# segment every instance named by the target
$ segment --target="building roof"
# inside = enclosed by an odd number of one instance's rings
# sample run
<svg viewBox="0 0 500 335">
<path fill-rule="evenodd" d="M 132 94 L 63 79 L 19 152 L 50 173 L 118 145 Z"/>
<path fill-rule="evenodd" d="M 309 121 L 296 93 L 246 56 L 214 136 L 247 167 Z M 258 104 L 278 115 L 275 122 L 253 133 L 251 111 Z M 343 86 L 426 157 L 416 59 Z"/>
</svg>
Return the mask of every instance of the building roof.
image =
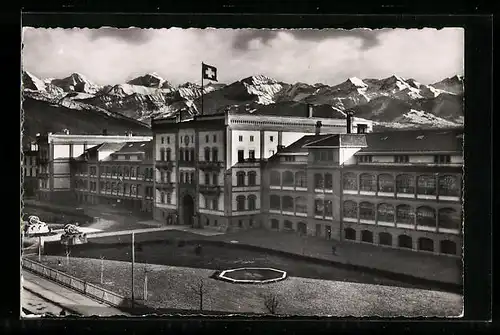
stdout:
<svg viewBox="0 0 500 335">
<path fill-rule="evenodd" d="M 305 135 L 299 139 L 288 146 L 280 150 L 279 150 L 278 154 L 286 153 L 290 153 L 307 152 L 307 147 L 303 147 L 309 143 L 312 143 L 325 138 L 332 136 L 332 134 L 324 134 L 322 135 Z"/>
<path fill-rule="evenodd" d="M 359 153 L 407 152 L 458 152 L 463 150 L 462 146 L 463 142 L 463 128 L 456 128 L 452 129 L 437 129 L 415 130 L 405 130 L 389 131 L 370 133 L 366 134 L 367 147 L 361 149 Z"/>
<path fill-rule="evenodd" d="M 274 104 L 264 105 L 260 106 L 251 112 L 244 106 L 238 106 L 239 108 L 232 109 L 230 113 L 235 114 L 255 115 L 268 116 L 293 117 L 309 117 L 309 104 L 301 102 L 285 101 L 287 102 L 279 102 Z M 311 105 L 313 110 L 312 117 L 318 118 L 346 119 L 346 114 L 330 105 L 321 105 Z"/>
<path fill-rule="evenodd" d="M 318 148 L 341 147 L 366 147 L 366 140 L 364 134 L 355 134 L 351 133 L 349 134 L 345 134 L 333 134 L 323 138 L 317 139 L 319 140 L 314 140 L 305 145 L 306 148 Z"/>
<path fill-rule="evenodd" d="M 123 143 L 123 146 L 119 149 L 114 152 L 114 154 L 129 154 L 140 153 L 144 153 L 149 150 L 152 150 L 153 146 L 153 141 L 144 141 L 140 142 L 129 142 Z"/>
</svg>

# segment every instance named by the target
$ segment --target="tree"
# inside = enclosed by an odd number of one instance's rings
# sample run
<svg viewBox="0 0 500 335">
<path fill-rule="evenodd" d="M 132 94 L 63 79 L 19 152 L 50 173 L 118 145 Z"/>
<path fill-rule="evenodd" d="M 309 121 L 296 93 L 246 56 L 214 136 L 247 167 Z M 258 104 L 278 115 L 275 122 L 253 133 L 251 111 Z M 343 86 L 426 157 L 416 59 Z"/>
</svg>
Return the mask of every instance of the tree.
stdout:
<svg viewBox="0 0 500 335">
<path fill-rule="evenodd" d="M 200 280 L 193 282 L 195 283 L 190 284 L 189 288 L 198 296 L 199 302 L 199 310 L 201 311 L 203 310 L 203 306 L 204 296 L 206 292 L 206 287 L 203 278 L 198 279 Z"/>
<path fill-rule="evenodd" d="M 280 301 L 279 296 L 275 293 L 269 293 L 264 295 L 264 305 L 267 311 L 271 314 L 277 314 L 278 309 L 280 306 Z"/>
</svg>

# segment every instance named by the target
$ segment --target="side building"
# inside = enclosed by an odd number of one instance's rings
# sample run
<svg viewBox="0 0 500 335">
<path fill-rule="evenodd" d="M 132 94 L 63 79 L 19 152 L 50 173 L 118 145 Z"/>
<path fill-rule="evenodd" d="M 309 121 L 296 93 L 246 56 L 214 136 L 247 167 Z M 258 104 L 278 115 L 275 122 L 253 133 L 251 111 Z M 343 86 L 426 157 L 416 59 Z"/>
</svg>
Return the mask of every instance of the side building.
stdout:
<svg viewBox="0 0 500 335">
<path fill-rule="evenodd" d="M 37 161 L 38 153 L 38 148 L 36 143 L 31 143 L 25 145 L 23 149 L 22 165 L 23 183 L 23 197 L 35 197 L 38 187 L 38 165 Z"/>
<path fill-rule="evenodd" d="M 88 149 L 104 143 L 119 143 L 145 141 L 149 141 L 153 137 L 147 136 L 137 136 L 127 135 L 123 136 L 111 135 L 75 135 L 67 133 L 57 134 L 50 133 L 37 136 L 38 154 L 37 162 L 38 164 L 38 190 L 36 196 L 38 200 L 62 203 L 71 203 L 75 201 L 73 184 L 71 181 L 71 163 L 75 158 L 80 156 Z"/>
<path fill-rule="evenodd" d="M 343 240 L 382 246 L 457 256 L 461 255 L 462 237 L 463 129 L 413 130 L 360 134 L 305 136 L 269 159 L 265 169 L 263 196 L 269 205 L 264 209 L 266 228 L 276 230 L 288 230 L 329 239 Z"/>
<path fill-rule="evenodd" d="M 153 205 L 153 149 L 152 140 L 143 142 L 104 143 L 87 150 L 72 162 L 72 178 L 78 203 L 95 204 L 103 204 L 117 206 L 152 217 Z"/>
<path fill-rule="evenodd" d="M 177 117 L 152 120 L 152 124 L 155 160 L 155 202 L 154 219 L 167 224 L 182 224 L 206 227 L 227 231 L 262 226 L 262 167 L 264 162 L 282 148 L 309 134 L 333 134 L 346 132 L 346 114 L 326 105 L 316 106 L 296 103 L 278 111 L 276 106 L 264 106 L 250 113 L 245 110 L 233 109 L 219 114 L 196 116 L 184 118 Z M 353 128 L 363 132 L 369 132 L 372 128 L 371 121 L 351 117 Z"/>
</svg>

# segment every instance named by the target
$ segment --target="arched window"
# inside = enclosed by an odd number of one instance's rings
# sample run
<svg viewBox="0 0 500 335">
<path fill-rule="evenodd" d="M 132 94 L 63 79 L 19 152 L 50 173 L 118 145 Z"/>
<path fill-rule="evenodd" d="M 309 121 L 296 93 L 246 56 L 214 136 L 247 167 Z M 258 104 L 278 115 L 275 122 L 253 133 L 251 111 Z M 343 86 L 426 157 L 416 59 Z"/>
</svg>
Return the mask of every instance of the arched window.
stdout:
<svg viewBox="0 0 500 335">
<path fill-rule="evenodd" d="M 161 203 L 165 203 L 165 193 L 163 192 L 161 192 L 160 197 L 160 201 Z"/>
<path fill-rule="evenodd" d="M 106 182 L 106 191 L 109 191 L 107 192 L 111 191 L 111 186 L 110 182 Z"/>
<path fill-rule="evenodd" d="M 398 238 L 398 246 L 401 248 L 413 249 L 412 243 L 412 239 L 410 236 L 404 235 L 400 235 Z"/>
<path fill-rule="evenodd" d="M 281 176 L 280 172 L 276 171 L 271 171 L 270 176 L 270 185 L 276 186 L 280 186 L 281 184 Z"/>
<path fill-rule="evenodd" d="M 315 189 L 324 189 L 324 179 L 323 174 L 317 173 L 315 174 L 314 175 L 314 185 Z"/>
<path fill-rule="evenodd" d="M 248 185 L 251 186 L 255 186 L 256 184 L 256 172 L 254 171 L 249 171 L 248 174 Z"/>
<path fill-rule="evenodd" d="M 397 223 L 414 225 L 414 219 L 413 212 L 412 208 L 408 205 L 398 205 L 396 209 L 396 219 Z"/>
<path fill-rule="evenodd" d="M 434 250 L 434 241 L 431 239 L 423 237 L 422 237 L 418 239 L 418 250 L 424 251 L 428 251 L 433 252 Z"/>
<path fill-rule="evenodd" d="M 240 211 L 244 211 L 245 209 L 245 196 L 242 195 L 238 195 L 236 198 L 237 206 L 237 210 Z"/>
<path fill-rule="evenodd" d="M 171 150 L 172 149 L 168 148 L 166 150 L 166 161 L 171 161 Z"/>
<path fill-rule="evenodd" d="M 289 230 L 293 230 L 293 223 L 291 221 L 287 220 L 285 220 L 284 223 L 284 229 Z"/>
<path fill-rule="evenodd" d="M 394 211 L 394 206 L 390 204 L 382 203 L 378 205 L 377 221 L 381 222 L 385 222 L 394 223 L 395 214 Z"/>
<path fill-rule="evenodd" d="M 116 183 L 114 182 L 112 182 L 111 185 L 111 191 L 113 194 L 116 193 L 117 189 L 116 187 Z"/>
<path fill-rule="evenodd" d="M 165 183 L 166 182 L 165 173 L 166 172 L 162 171 L 160 173 L 160 181 L 161 183 Z"/>
<path fill-rule="evenodd" d="M 256 208 L 256 196 L 254 195 L 249 195 L 248 198 L 248 209 L 251 210 L 255 210 Z"/>
<path fill-rule="evenodd" d="M 457 246 L 455 242 L 448 240 L 444 240 L 440 241 L 440 252 L 443 254 L 457 255 Z"/>
<path fill-rule="evenodd" d="M 366 230 L 362 230 L 361 233 L 361 241 L 371 243 L 373 243 L 373 233 L 370 231 Z"/>
<path fill-rule="evenodd" d="M 343 216 L 349 218 L 353 218 L 357 219 L 358 218 L 357 203 L 353 201 L 349 200 L 348 201 L 344 201 L 343 206 Z"/>
<path fill-rule="evenodd" d="M 245 185 L 245 172 L 243 171 L 239 171 L 236 173 L 237 181 L 237 186 L 239 186 L 240 187 Z"/>
<path fill-rule="evenodd" d="M 271 195 L 270 198 L 270 209 L 275 210 L 281 210 L 281 200 L 279 196 L 277 195 Z"/>
<path fill-rule="evenodd" d="M 141 189 L 142 187 L 139 183 L 136 188 L 136 192 L 137 196 L 141 196 Z"/>
<path fill-rule="evenodd" d="M 111 172 L 111 168 L 108 166 L 106 166 L 105 170 L 107 175 L 109 175 Z"/>
<path fill-rule="evenodd" d="M 124 175 L 125 177 L 129 177 L 129 174 L 130 170 L 128 166 L 124 167 Z"/>
<path fill-rule="evenodd" d="M 282 210 L 285 211 L 290 212 L 294 212 L 294 205 L 293 198 L 290 196 L 283 196 L 282 199 Z"/>
<path fill-rule="evenodd" d="M 283 186 L 293 186 L 294 184 L 294 176 L 292 172 L 290 171 L 285 171 L 283 174 Z"/>
<path fill-rule="evenodd" d="M 348 172 L 343 175 L 343 189 L 346 190 L 353 190 L 357 191 L 358 189 L 357 181 L 357 177 L 354 173 Z"/>
<path fill-rule="evenodd" d="M 171 183 L 172 181 L 171 176 L 171 172 L 169 171 L 167 171 L 166 176 L 166 181 L 167 183 Z"/>
<path fill-rule="evenodd" d="M 460 196 L 460 185 L 459 178 L 456 177 L 451 175 L 447 175 L 443 176 L 439 176 L 439 195 L 442 196 L 452 196 L 456 197 Z"/>
<path fill-rule="evenodd" d="M 296 187 L 300 187 L 307 188 L 307 180 L 306 175 L 304 171 L 299 171 L 295 173 L 295 185 Z"/>
<path fill-rule="evenodd" d="M 394 179 L 392 175 L 386 174 L 380 174 L 378 177 L 378 191 L 381 192 L 393 193 L 394 191 Z"/>
<path fill-rule="evenodd" d="M 361 202 L 359 206 L 359 215 L 361 220 L 375 220 L 375 208 L 374 204 L 367 202 Z"/>
<path fill-rule="evenodd" d="M 325 173 L 324 180 L 324 184 L 325 189 L 332 190 L 333 186 L 333 178 L 331 173 Z"/>
<path fill-rule="evenodd" d="M 180 181 L 178 182 L 183 183 L 184 183 L 184 172 L 180 172 Z"/>
<path fill-rule="evenodd" d="M 295 208 L 297 213 L 307 213 L 307 199 L 304 197 L 300 196 L 296 198 L 295 199 Z"/>
<path fill-rule="evenodd" d="M 417 193 L 423 195 L 436 195 L 436 180 L 434 176 L 430 175 L 421 175 L 423 176 L 418 176 L 417 181 Z"/>
<path fill-rule="evenodd" d="M 160 161 L 164 161 L 165 159 L 165 148 L 160 148 Z"/>
<path fill-rule="evenodd" d="M 271 229 L 279 230 L 279 220 L 275 219 L 271 219 Z"/>
<path fill-rule="evenodd" d="M 212 147 L 212 159 L 215 163 L 216 162 L 219 160 L 218 157 L 218 148 L 214 147 L 213 149 Z"/>
<path fill-rule="evenodd" d="M 137 167 L 136 170 L 136 175 L 139 179 L 140 175 L 140 167 Z"/>
<path fill-rule="evenodd" d="M 344 235 L 346 240 L 356 240 L 356 231 L 354 229 L 350 228 L 346 228 L 345 230 L 344 228 Z"/>
<path fill-rule="evenodd" d="M 379 244 L 381 245 L 392 246 L 392 235 L 389 233 L 385 232 L 381 232 L 380 234 L 379 232 Z"/>
<path fill-rule="evenodd" d="M 449 229 L 460 230 L 461 222 L 460 213 L 454 209 L 452 208 L 441 208 L 443 209 L 439 209 L 438 216 L 438 221 L 439 219 L 438 226 L 440 228 Z"/>
<path fill-rule="evenodd" d="M 210 149 L 209 147 L 205 147 L 204 150 L 204 159 L 205 161 L 209 161 L 210 159 Z"/>
<path fill-rule="evenodd" d="M 376 184 L 375 175 L 365 173 L 360 175 L 360 191 L 375 192 L 376 190 Z"/>
<path fill-rule="evenodd" d="M 297 226 L 297 230 L 299 234 L 303 236 L 307 235 L 307 224 L 303 222 L 298 222 Z"/>
<path fill-rule="evenodd" d="M 184 150 L 185 149 L 181 148 L 179 150 L 179 159 L 180 161 L 184 161 L 184 156 L 185 158 L 184 154 Z"/>
<path fill-rule="evenodd" d="M 396 176 L 396 192 L 399 193 L 410 194 L 414 194 L 415 192 L 414 181 L 414 177 L 410 175 L 404 174 Z"/>
<path fill-rule="evenodd" d="M 436 226 L 436 214 L 434 209 L 430 207 L 426 206 L 420 206 L 422 207 L 418 207 L 416 212 L 417 216 L 417 225 L 420 226 L 430 227 L 435 228 Z"/>
<path fill-rule="evenodd" d="M 196 149 L 192 148 L 190 150 L 190 161 L 194 161 L 195 159 L 195 150 Z"/>
<path fill-rule="evenodd" d="M 117 174 L 120 178 L 122 175 L 122 170 L 121 166 L 118 166 L 117 169 Z"/>
<path fill-rule="evenodd" d="M 112 166 L 111 171 L 112 176 L 115 176 L 116 174 L 116 166 Z"/>
</svg>

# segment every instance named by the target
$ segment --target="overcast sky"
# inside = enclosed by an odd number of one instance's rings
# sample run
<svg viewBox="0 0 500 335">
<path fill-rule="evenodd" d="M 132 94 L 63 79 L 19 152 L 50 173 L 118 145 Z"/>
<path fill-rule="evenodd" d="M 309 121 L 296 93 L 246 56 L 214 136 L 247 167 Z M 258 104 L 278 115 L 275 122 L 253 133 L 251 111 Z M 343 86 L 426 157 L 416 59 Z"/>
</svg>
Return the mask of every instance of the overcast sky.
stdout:
<svg viewBox="0 0 500 335">
<path fill-rule="evenodd" d="M 462 29 L 458 28 L 412 30 L 398 29 L 370 30 L 366 29 L 346 30 L 335 29 L 316 30 L 182 29 L 116 29 L 112 28 L 90 29 L 44 29 L 23 28 L 23 68 L 41 78 L 63 78 L 75 72 L 83 74 L 90 80 L 101 85 L 122 83 L 143 74 L 154 72 L 177 86 L 188 81 L 199 83 L 201 75 L 201 61 L 217 67 L 219 82 L 230 83 L 252 75 L 261 74 L 290 83 L 294 82 L 337 84 L 353 76 L 361 78 L 384 78 L 394 74 L 428 84 L 463 72 L 464 34 Z"/>
</svg>

